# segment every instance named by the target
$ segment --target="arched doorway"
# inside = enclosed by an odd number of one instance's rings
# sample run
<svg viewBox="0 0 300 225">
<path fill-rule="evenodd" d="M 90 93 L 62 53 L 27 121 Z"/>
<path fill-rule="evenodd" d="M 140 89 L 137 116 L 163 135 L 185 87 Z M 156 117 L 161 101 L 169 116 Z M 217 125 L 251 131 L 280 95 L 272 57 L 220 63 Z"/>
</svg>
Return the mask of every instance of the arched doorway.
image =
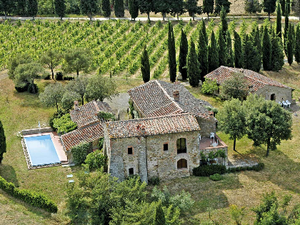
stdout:
<svg viewBox="0 0 300 225">
<path fill-rule="evenodd" d="M 185 159 L 179 159 L 181 160 L 177 161 L 177 169 L 180 169 L 187 168 L 187 160 Z"/>
<path fill-rule="evenodd" d="M 271 93 L 270 100 L 275 101 L 276 99 L 276 95 L 273 93 L 272 95 Z"/>
</svg>

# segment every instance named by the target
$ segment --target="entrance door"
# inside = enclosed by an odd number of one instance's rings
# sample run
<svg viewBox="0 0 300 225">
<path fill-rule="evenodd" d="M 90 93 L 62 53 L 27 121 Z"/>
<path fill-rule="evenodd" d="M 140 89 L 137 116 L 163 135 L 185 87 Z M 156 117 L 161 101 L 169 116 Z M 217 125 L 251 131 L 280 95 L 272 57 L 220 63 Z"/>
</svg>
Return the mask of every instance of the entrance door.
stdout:
<svg viewBox="0 0 300 225">
<path fill-rule="evenodd" d="M 276 98 L 275 94 L 271 94 L 270 99 L 270 100 L 275 101 L 276 99 Z"/>
</svg>

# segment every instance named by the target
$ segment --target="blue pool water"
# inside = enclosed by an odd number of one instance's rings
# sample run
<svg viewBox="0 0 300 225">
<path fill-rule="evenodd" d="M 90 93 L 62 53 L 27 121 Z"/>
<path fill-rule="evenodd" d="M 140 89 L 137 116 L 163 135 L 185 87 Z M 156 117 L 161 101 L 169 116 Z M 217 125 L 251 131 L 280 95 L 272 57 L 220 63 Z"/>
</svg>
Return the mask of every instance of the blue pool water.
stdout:
<svg viewBox="0 0 300 225">
<path fill-rule="evenodd" d="M 27 150 L 30 156 L 32 166 L 43 165 L 58 163 L 60 163 L 60 161 L 50 135 L 44 135 L 40 136 L 28 137 L 23 138 L 25 139 L 25 143 L 27 147 Z"/>
</svg>

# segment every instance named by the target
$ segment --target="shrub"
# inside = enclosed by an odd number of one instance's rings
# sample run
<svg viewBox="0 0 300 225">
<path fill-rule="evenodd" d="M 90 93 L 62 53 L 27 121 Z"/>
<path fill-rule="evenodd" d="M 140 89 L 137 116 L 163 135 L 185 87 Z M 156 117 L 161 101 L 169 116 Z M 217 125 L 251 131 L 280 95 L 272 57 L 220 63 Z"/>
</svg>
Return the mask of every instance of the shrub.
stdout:
<svg viewBox="0 0 300 225">
<path fill-rule="evenodd" d="M 64 78 L 62 79 L 67 80 L 74 80 L 74 77 L 70 76 L 64 76 Z"/>
<path fill-rule="evenodd" d="M 26 82 L 22 82 L 15 85 L 15 87 L 16 91 L 19 92 L 23 92 L 27 91 L 30 83 Z"/>
<path fill-rule="evenodd" d="M 85 160 L 87 156 L 88 152 L 91 148 L 91 144 L 89 143 L 82 143 L 72 148 L 71 150 L 73 157 L 74 162 L 77 166 L 78 165 L 82 164 Z"/>
<path fill-rule="evenodd" d="M 102 120 L 108 121 L 109 120 L 115 120 L 115 118 L 114 114 L 108 112 L 104 112 L 100 111 L 98 114 L 98 118 Z"/>
<path fill-rule="evenodd" d="M 249 171 L 253 170 L 259 172 L 257 171 L 261 171 L 264 167 L 264 163 L 258 163 L 257 165 L 245 167 L 240 167 L 228 168 L 227 171 L 228 173 L 232 173 L 236 172 L 249 170 Z"/>
<path fill-rule="evenodd" d="M 99 150 L 97 150 L 87 155 L 85 161 L 84 161 L 88 166 L 90 171 L 95 170 L 106 166 L 106 156 L 104 156 L 103 152 Z"/>
<path fill-rule="evenodd" d="M 226 173 L 226 167 L 223 165 L 202 165 L 204 166 L 200 166 L 193 169 L 193 175 L 198 176 L 209 176 L 217 173 L 222 174 Z"/>
<path fill-rule="evenodd" d="M 214 92 L 218 90 L 218 86 L 216 81 L 214 80 L 207 79 L 203 82 L 202 86 L 201 91 L 203 94 L 211 95 L 215 93 Z"/>
<path fill-rule="evenodd" d="M 63 80 L 63 76 L 62 72 L 57 72 L 55 76 L 55 79 L 58 80 Z"/>
<path fill-rule="evenodd" d="M 154 185 L 159 185 L 160 181 L 159 177 L 152 177 L 148 180 L 148 184 L 151 185 L 156 186 Z"/>
<path fill-rule="evenodd" d="M 219 181 L 223 179 L 223 176 L 217 173 L 208 177 L 210 178 L 210 179 L 214 181 Z"/>
<path fill-rule="evenodd" d="M 16 188 L 14 184 L 6 181 L 5 179 L 0 176 L 0 188 L 4 191 L 12 196 L 25 202 L 31 205 L 36 207 L 41 208 L 51 213 L 57 213 L 58 209 L 56 204 L 45 196 L 39 193 L 24 189 L 20 190 L 21 189 Z"/>
<path fill-rule="evenodd" d="M 53 119 L 53 126 L 57 131 L 58 133 L 62 134 L 67 133 L 76 129 L 77 128 L 77 124 L 71 120 L 70 114 L 66 114 L 62 116 L 63 117 Z"/>
<path fill-rule="evenodd" d="M 55 130 L 56 128 L 53 127 L 53 120 L 59 118 L 60 118 L 67 113 L 63 112 L 65 111 L 59 110 L 60 111 L 56 112 L 50 117 L 49 122 L 50 127 Z"/>
</svg>

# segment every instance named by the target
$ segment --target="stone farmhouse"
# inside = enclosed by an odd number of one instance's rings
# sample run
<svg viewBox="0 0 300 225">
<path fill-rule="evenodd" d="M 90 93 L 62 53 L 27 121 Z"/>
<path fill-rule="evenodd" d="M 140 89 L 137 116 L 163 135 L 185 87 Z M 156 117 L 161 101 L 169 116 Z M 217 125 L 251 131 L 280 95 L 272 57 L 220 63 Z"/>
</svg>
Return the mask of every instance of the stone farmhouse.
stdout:
<svg viewBox="0 0 300 225">
<path fill-rule="evenodd" d="M 98 148 L 99 139 L 104 137 L 103 125 L 105 121 L 100 120 L 97 113 L 102 112 L 107 112 L 112 113 L 112 110 L 108 104 L 103 102 L 97 101 L 92 101 L 80 107 L 78 105 L 78 101 L 74 101 L 74 110 L 70 111 L 70 115 L 73 122 L 77 123 L 77 129 L 61 136 L 61 140 L 66 154 L 69 162 L 73 162 L 72 158 L 71 149 L 76 146 L 83 142 L 92 142 L 92 148 L 94 149 Z"/>
<path fill-rule="evenodd" d="M 225 165 L 227 164 L 227 145 L 215 134 L 216 128 L 216 120 L 211 112 L 207 110 L 205 106 L 211 106 L 206 102 L 195 98 L 183 85 L 176 83 L 173 84 L 161 81 L 154 80 L 149 82 L 128 91 L 134 108 L 137 111 L 140 118 L 126 121 L 117 121 L 107 122 L 104 127 L 104 148 L 108 158 L 108 171 L 113 175 L 123 180 L 128 176 L 136 174 L 140 175 L 142 181 L 148 182 L 149 179 L 156 177 L 163 179 L 188 176 L 192 173 L 192 169 L 199 166 L 202 152 L 207 156 L 211 152 L 216 152 L 221 149 L 226 154 Z M 224 163 L 220 159 L 216 159 L 220 163 Z"/>
<path fill-rule="evenodd" d="M 247 81 L 249 86 L 249 93 L 255 94 L 263 96 L 267 100 L 273 100 L 278 102 L 283 101 L 289 100 L 288 101 L 292 102 L 292 93 L 293 89 L 278 82 L 274 80 L 251 70 L 235 68 L 223 66 L 220 67 L 206 75 L 205 77 L 212 80 L 216 80 L 217 84 L 221 85 L 235 73 L 242 73 Z"/>
</svg>

